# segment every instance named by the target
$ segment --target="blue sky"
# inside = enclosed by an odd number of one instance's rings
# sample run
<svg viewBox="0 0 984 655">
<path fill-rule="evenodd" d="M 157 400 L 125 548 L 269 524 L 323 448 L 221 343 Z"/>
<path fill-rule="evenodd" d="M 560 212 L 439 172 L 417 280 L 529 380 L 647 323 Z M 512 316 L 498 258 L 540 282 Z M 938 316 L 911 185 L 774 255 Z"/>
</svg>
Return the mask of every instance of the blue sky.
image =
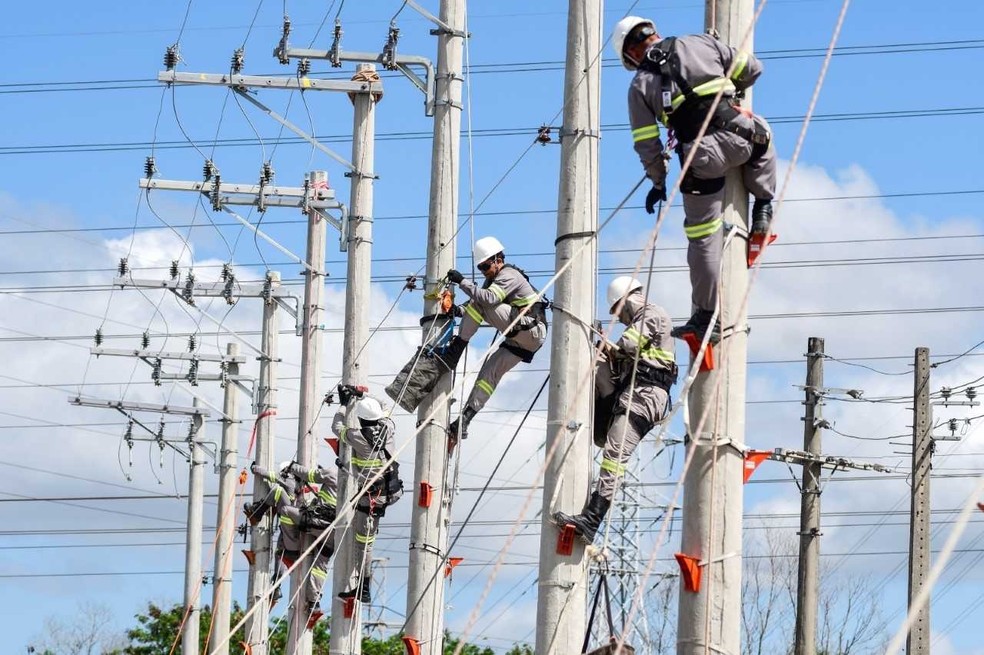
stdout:
<svg viewBox="0 0 984 655">
<path fill-rule="evenodd" d="M 279 184 L 296 186 L 310 168 L 325 168 L 343 200 L 349 187 L 338 165 L 301 144 L 272 145 L 278 125 L 216 87 L 164 90 L 154 82 L 166 46 L 176 41 L 187 4 L 107 1 L 86 6 L 54 0 L 42 6 L 7 2 L 0 10 L 0 113 L 0 252 L 4 254 L 0 352 L 8 362 L 2 384 L 9 416 L 0 417 L 0 437 L 5 441 L 3 496 L 100 496 L 126 492 L 64 474 L 160 494 L 182 487 L 181 463 L 167 462 L 158 485 L 141 450 L 129 485 L 115 462 L 122 422 L 110 415 L 68 408 L 65 398 L 83 381 L 92 395 L 156 398 L 142 370 L 87 357 L 85 341 L 11 341 L 13 337 L 91 335 L 105 311 L 108 334 L 129 334 L 194 323 L 168 302 L 163 319 L 151 311 L 157 300 L 71 287 L 107 284 L 137 222 L 139 261 L 156 266 L 178 256 L 179 242 L 138 196 L 136 184 L 152 142 L 162 178 L 198 179 L 203 159 L 184 136 L 209 153 L 214 140 L 248 139 L 248 145 L 216 147 L 214 159 L 226 181 L 252 182 L 271 155 Z M 802 357 L 808 336 L 827 336 L 829 352 L 840 358 L 907 357 L 921 344 L 938 354 L 960 354 L 982 339 L 975 310 L 845 317 L 832 314 L 875 309 L 978 308 L 982 227 L 980 156 L 984 89 L 978 84 L 983 6 L 971 0 L 952 0 L 932 6 L 916 1 L 856 0 L 851 7 L 791 186 L 790 198 L 853 197 L 849 200 L 789 204 L 777 227 L 783 246 L 769 252 L 775 262 L 900 259 L 897 263 L 766 269 L 752 296 L 751 360 L 772 362 L 751 369 L 747 442 L 757 447 L 798 445 Z M 460 209 L 479 203 L 525 150 L 540 124 L 559 126 L 567 3 L 472 2 L 470 19 L 470 141 L 463 134 L 463 170 Z M 418 90 L 388 74 L 377 120 L 374 258 L 373 275 L 401 279 L 423 264 L 431 127 Z M 820 68 L 825 49 L 841 3 L 833 0 L 770 0 L 757 27 L 755 45 L 767 68 L 754 94 L 755 109 L 773 121 L 779 158 L 788 161 Z M 475 235 L 496 234 L 541 285 L 552 271 L 558 147 L 533 147 L 485 203 L 474 222 Z M 180 599 L 180 575 L 9 578 L 0 620 L 8 644 L 24 644 L 41 631 L 43 615 L 68 616 L 81 600 L 110 604 L 123 627 L 143 601 Z M 258 7 L 255 2 L 194 2 L 181 40 L 182 71 L 224 72 L 233 50 L 245 42 L 247 74 L 290 73 L 269 55 L 280 36 L 283 3 L 267 0 Z M 84 544 L 92 547 L 8 550 L 0 574 L 178 571 L 180 546 L 106 547 L 105 543 L 180 542 L 181 535 L 0 535 L 0 548 Z M 182 500 L 87 502 L 96 511 L 28 501 L 0 504 L 8 529 L 62 530 L 181 527 Z M 264 258 L 294 284 L 301 278 L 280 254 L 234 227 L 214 228 L 188 197 L 154 196 L 153 207 L 168 223 L 202 225 L 188 232 L 200 270 L 231 259 L 252 277 L 262 274 Z M 601 207 L 615 205 L 642 175 L 627 134 L 624 101 L 629 78 L 606 49 L 602 85 Z M 334 94 L 289 95 L 265 91 L 258 98 L 348 152 L 352 113 L 347 99 Z M 663 228 L 651 296 L 681 320 L 689 311 L 677 210 Z M 982 599 L 978 520 L 952 570 L 954 586 L 934 604 L 934 629 Z M 640 194 L 602 236 L 602 290 L 614 267 L 632 267 L 639 241 L 651 228 Z M 344 3 L 344 48 L 379 50 L 398 0 Z M 905 493 L 904 480 L 833 484 L 828 495 L 831 511 L 889 511 Z M 908 414 L 900 407 L 831 405 L 843 433 L 883 435 L 906 433 Z M 641 2 L 632 11 L 654 17 L 664 35 L 701 31 L 703 4 L 691 0 Z M 904 573 L 891 573 L 901 557 L 887 556 L 843 563 L 850 573 L 872 572 L 883 585 L 881 603 L 897 628 L 905 591 Z M 882 526 L 860 546 L 866 528 L 829 530 L 825 552 L 905 550 L 905 527 Z M 849 388 L 863 385 L 868 396 L 911 394 L 911 380 L 830 363 L 828 385 Z M 482 483 L 489 457 L 499 455 L 501 421 L 515 426 L 516 416 L 487 414 L 488 439 L 468 442 L 462 485 Z M 748 486 L 746 513 L 796 512 L 796 488 L 789 482 Z M 938 469 L 958 475 L 980 468 L 983 438 L 971 429 L 964 443 L 942 447 Z M 435 56 L 429 23 L 408 8 L 399 17 L 401 52 Z M 288 2 L 294 45 L 308 46 L 330 2 Z M 938 642 L 939 652 L 980 653 L 975 627 L 984 616 L 979 605 Z M 266 214 L 266 231 L 294 252 L 303 252 L 303 221 L 291 211 Z M 490 409 L 522 410 L 539 384 L 542 373 L 517 373 Z M 409 352 L 415 334 L 389 335 L 371 363 L 381 383 Z M 849 456 L 890 458 L 895 447 L 831 436 L 824 445 Z M 524 463 L 535 458 L 544 420 L 535 417 L 523 448 L 509 458 L 520 481 L 533 481 Z M 966 357 L 936 371 L 940 384 L 957 385 L 982 375 L 978 359 Z M 329 237 L 329 307 L 339 307 L 346 263 Z M 966 478 L 942 479 L 934 507 L 951 510 L 966 498 Z M 387 545 L 393 588 L 402 583 L 406 539 L 395 528 Z M 374 325 L 393 303 L 403 283 L 388 280 L 374 287 Z M 453 619 L 460 626 L 471 609 L 470 573 L 456 579 Z M 521 610 L 532 596 L 509 597 L 525 578 L 515 573 L 492 596 Z M 392 325 L 411 325 L 419 308 L 419 297 L 403 295 Z M 485 633 L 497 649 L 526 634 L 498 624 Z M 228 319 L 238 330 L 255 329 L 258 312 L 241 306 Z M 328 345 L 323 369 L 329 382 L 339 372 L 340 352 Z M 607 2 L 605 35 L 632 3 Z M 905 358 L 867 363 L 890 372 L 908 371 Z M 671 475 L 665 456 L 641 475 Z M 491 556 L 474 543 L 469 556 L 476 563 Z M 458 240 L 459 255 L 468 252 L 469 225 Z M 327 48 L 331 19 L 314 44 Z M 103 423 L 81 438 L 78 423 Z M 516 500 L 502 493 L 488 511 Z M 763 469 L 765 478 L 784 477 L 784 469 Z M 281 421 L 282 450 L 293 429 Z M 813 242 L 864 239 L 852 245 Z M 660 556 L 678 546 L 675 534 Z M 143 519 L 106 510 L 150 515 Z"/>
</svg>

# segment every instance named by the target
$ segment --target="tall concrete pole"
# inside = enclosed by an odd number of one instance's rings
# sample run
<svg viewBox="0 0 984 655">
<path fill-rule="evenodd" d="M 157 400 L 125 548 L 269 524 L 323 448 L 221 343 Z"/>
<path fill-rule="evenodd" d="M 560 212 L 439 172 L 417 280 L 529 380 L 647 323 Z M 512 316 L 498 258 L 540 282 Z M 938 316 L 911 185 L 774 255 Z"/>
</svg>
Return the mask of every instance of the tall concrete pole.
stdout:
<svg viewBox="0 0 984 655">
<path fill-rule="evenodd" d="M 273 438 L 275 434 L 275 416 L 277 405 L 278 317 L 276 301 L 271 297 L 264 298 L 258 390 L 255 461 L 268 470 L 272 470 L 274 466 Z M 252 530 L 250 548 L 254 554 L 254 564 L 250 569 L 247 594 L 247 610 L 259 604 L 248 619 L 245 628 L 251 655 L 267 655 L 269 631 L 269 597 L 265 595 L 270 586 L 271 579 L 272 537 L 273 525 L 271 513 L 267 512 Z M 253 501 L 263 500 L 268 491 L 267 482 L 254 476 Z M 268 284 L 271 291 L 280 286 L 280 274 L 272 271 L 267 273 Z"/>
<path fill-rule="evenodd" d="M 309 268 L 305 269 L 305 281 L 302 330 L 297 448 L 295 460 L 307 469 L 316 463 L 316 436 L 319 432 L 316 418 L 321 400 L 320 385 L 321 339 L 324 309 L 325 248 L 327 223 L 316 210 L 308 210 L 308 227 L 306 259 Z M 290 596 L 292 600 L 290 608 L 290 628 L 287 651 L 288 655 L 311 655 L 311 640 L 310 631 L 306 630 L 307 614 L 304 606 L 303 583 L 312 561 L 307 557 L 300 562 L 291 575 Z M 328 181 L 326 171 L 314 171 L 309 174 L 309 185 L 313 196 L 317 196 L 318 189 L 327 187 Z"/>
<path fill-rule="evenodd" d="M 818 462 L 804 462 L 801 490 L 801 517 L 794 655 L 816 655 L 816 638 L 820 543 L 820 477 L 823 469 Z M 808 341 L 806 384 L 805 382 L 804 451 L 820 456 L 822 430 L 820 426 L 823 398 L 821 391 L 823 383 L 824 339 L 811 336 Z"/>
<path fill-rule="evenodd" d="M 447 553 L 450 489 L 446 486 L 447 454 L 446 446 L 448 405 L 451 389 L 451 376 L 445 376 L 418 409 L 418 420 L 423 422 L 416 445 L 407 591 L 407 614 L 405 635 L 418 642 L 421 655 L 443 655 L 444 609 L 444 581 L 443 568 Z M 441 0 L 440 19 L 454 31 L 440 29 L 438 34 L 437 77 L 433 132 L 425 293 L 437 291 L 437 283 L 455 263 L 454 231 L 456 226 L 460 169 L 460 131 L 462 104 L 462 56 L 464 36 L 465 0 Z M 424 298 L 423 341 L 425 345 L 439 338 L 452 319 L 441 313 L 440 300 Z M 429 490 L 430 504 L 422 506 L 421 486 Z"/>
<path fill-rule="evenodd" d="M 202 580 L 202 566 L 201 562 L 202 546 L 204 477 L 205 460 L 201 443 L 203 439 L 202 431 L 204 422 L 201 415 L 194 415 L 192 419 L 192 427 L 188 439 L 189 457 L 188 504 L 188 518 L 186 530 L 186 553 L 184 591 L 185 623 L 182 641 L 182 655 L 199 655 L 200 612 L 200 599 Z M 196 397 L 193 401 L 195 408 L 200 404 Z"/>
<path fill-rule="evenodd" d="M 212 625 L 209 652 L 221 655 L 228 655 L 231 608 L 232 560 L 236 523 L 235 493 L 238 475 L 237 469 L 238 435 L 239 421 L 238 417 L 239 391 L 231 379 L 225 382 L 221 441 L 218 459 L 219 480 L 216 541 L 213 577 Z M 227 354 L 231 359 L 239 355 L 239 344 L 227 343 Z M 239 375 L 239 365 L 231 360 L 227 365 L 227 373 L 230 377 Z"/>
<path fill-rule="evenodd" d="M 910 547 L 908 589 L 908 604 L 911 605 L 925 584 L 931 568 L 930 541 L 930 488 L 931 462 L 934 447 L 932 433 L 932 414 L 929 389 L 930 379 L 929 348 L 921 347 L 915 350 L 913 442 L 912 450 Z M 930 603 L 928 599 L 915 616 L 907 638 L 906 655 L 930 655 Z"/>
<path fill-rule="evenodd" d="M 678 618 L 678 655 L 706 655 L 708 649 L 727 655 L 737 655 L 740 651 L 741 617 L 741 573 L 743 480 L 743 454 L 730 443 L 744 444 L 747 347 L 747 311 L 742 311 L 743 299 L 749 285 L 744 241 L 736 238 L 724 252 L 719 320 L 723 327 L 735 327 L 715 349 L 715 369 L 698 374 L 688 397 L 691 430 L 701 433 L 688 435 L 688 454 L 692 453 L 692 461 L 685 481 L 683 505 L 682 553 L 704 561 L 700 590 L 692 593 L 681 584 Z M 717 29 L 722 43 L 752 51 L 752 42 L 742 43 L 753 19 L 753 0 L 707 0 L 704 27 Z M 738 172 L 734 170 L 727 175 L 723 220 L 742 229 L 747 229 L 748 196 Z M 751 92 L 743 104 L 751 107 Z"/>
<path fill-rule="evenodd" d="M 571 556 L 557 553 L 558 529 L 550 518 L 556 510 L 576 515 L 582 509 L 588 495 L 591 466 L 591 434 L 594 355 L 589 328 L 595 317 L 596 234 L 598 218 L 598 180 L 599 170 L 601 33 L 603 16 L 601 0 L 570 0 L 569 5 L 561 151 L 555 270 L 571 265 L 558 279 L 554 291 L 554 302 L 566 310 L 553 315 L 546 449 L 554 454 L 547 463 L 544 482 L 535 652 L 539 655 L 562 655 L 580 653 L 585 631 L 587 570 L 588 563 L 582 545 L 575 545 Z"/>
<path fill-rule="evenodd" d="M 375 119 L 376 97 L 368 93 L 353 95 L 354 109 L 352 160 L 355 168 L 351 175 L 350 213 L 347 240 L 348 253 L 342 381 L 346 384 L 366 384 L 368 372 L 365 365 L 368 349 L 363 349 L 369 334 L 369 307 L 372 240 Z M 352 513 L 340 518 L 336 528 L 336 548 L 332 597 L 330 654 L 355 655 L 361 652 L 361 609 L 357 605 L 350 618 L 344 618 L 344 602 L 337 597 L 340 592 L 355 588 L 359 579 L 352 573 L 361 566 L 355 555 L 355 533 L 351 526 Z M 348 470 L 343 469 L 339 471 L 339 503 L 346 502 L 357 490 Z M 355 79 L 377 79 L 374 64 L 358 64 Z M 340 444 L 340 460 L 347 463 L 351 459 L 348 446 Z"/>
</svg>

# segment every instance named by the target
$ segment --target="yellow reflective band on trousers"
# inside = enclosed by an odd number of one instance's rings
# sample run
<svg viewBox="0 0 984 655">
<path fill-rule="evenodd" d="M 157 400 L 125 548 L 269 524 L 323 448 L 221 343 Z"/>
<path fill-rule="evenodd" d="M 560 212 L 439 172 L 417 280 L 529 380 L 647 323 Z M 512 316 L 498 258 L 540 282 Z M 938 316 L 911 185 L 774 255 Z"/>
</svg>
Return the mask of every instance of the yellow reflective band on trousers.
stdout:
<svg viewBox="0 0 984 655">
<path fill-rule="evenodd" d="M 375 539 L 375 535 L 365 535 L 356 533 L 355 538 L 356 542 L 367 545 L 374 543 Z"/>
<path fill-rule="evenodd" d="M 317 481 L 315 480 L 316 476 L 316 469 L 310 469 L 309 471 L 308 478 L 308 482 L 313 484 Z"/>
<path fill-rule="evenodd" d="M 337 506 L 337 497 L 328 492 L 323 490 L 319 490 L 318 495 L 328 506 L 335 507 Z"/>
<path fill-rule="evenodd" d="M 487 381 L 483 379 L 481 379 L 476 382 L 476 387 L 483 391 L 490 396 L 494 393 L 495 387 Z"/>
<path fill-rule="evenodd" d="M 313 567 L 311 572 L 312 576 L 317 578 L 323 580 L 327 578 L 327 571 L 324 570 L 317 567 Z"/>
<path fill-rule="evenodd" d="M 501 302 L 505 301 L 506 296 L 506 292 L 502 287 L 497 284 L 493 283 L 488 288 L 497 298 Z"/>
<path fill-rule="evenodd" d="M 734 71 L 729 78 L 732 80 L 739 80 L 747 65 L 749 57 L 748 53 L 744 51 L 739 51 L 734 62 Z"/>
<path fill-rule="evenodd" d="M 463 311 L 477 323 L 482 324 L 484 319 L 471 302 L 463 306 Z"/>
<path fill-rule="evenodd" d="M 729 79 L 720 77 L 701 84 L 693 88 L 694 94 L 701 97 L 710 95 L 714 95 L 723 90 L 723 97 L 728 97 L 734 95 L 736 88 L 733 82 Z M 684 102 L 685 97 L 682 93 L 675 96 L 671 101 L 672 109 L 675 110 Z"/>
<path fill-rule="evenodd" d="M 634 129 L 632 130 L 633 142 L 638 142 L 651 139 L 655 139 L 660 137 L 660 130 L 659 125 L 653 124 Z"/>
<path fill-rule="evenodd" d="M 625 471 L 625 466 L 615 461 L 603 457 L 601 464 L 601 469 L 604 471 L 610 472 L 617 475 L 624 475 Z"/>
<path fill-rule="evenodd" d="M 377 459 L 364 459 L 356 457 L 351 457 L 351 463 L 355 466 L 362 468 L 379 467 L 383 465 L 383 460 Z"/>
<path fill-rule="evenodd" d="M 634 328 L 630 327 L 625 330 L 624 335 L 639 346 L 641 357 L 647 359 L 668 362 L 675 362 L 675 356 L 673 352 L 664 350 L 650 345 L 650 339 L 641 334 Z"/>
<path fill-rule="evenodd" d="M 706 222 L 690 226 L 685 226 L 684 231 L 688 239 L 699 239 L 710 235 L 721 229 L 723 222 L 723 218 L 719 217 Z"/>
<path fill-rule="evenodd" d="M 290 517 L 283 515 L 282 514 L 279 518 L 280 524 L 283 525 L 294 526 L 294 522 Z"/>
</svg>

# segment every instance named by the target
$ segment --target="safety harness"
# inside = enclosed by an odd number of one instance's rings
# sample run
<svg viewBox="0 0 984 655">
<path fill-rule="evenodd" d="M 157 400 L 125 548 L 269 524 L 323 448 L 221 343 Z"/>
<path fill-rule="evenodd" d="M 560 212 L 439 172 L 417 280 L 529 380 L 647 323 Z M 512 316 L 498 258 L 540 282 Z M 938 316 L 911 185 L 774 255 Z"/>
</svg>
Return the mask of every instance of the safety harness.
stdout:
<svg viewBox="0 0 984 655">
<path fill-rule="evenodd" d="M 385 446 L 393 430 L 393 426 L 389 423 L 380 422 L 375 425 L 365 426 L 360 429 L 374 451 L 378 450 L 382 453 L 385 460 L 391 462 L 384 471 L 382 476 L 369 487 L 366 496 L 369 500 L 364 504 L 360 498 L 359 509 L 371 513 L 375 516 L 384 516 L 386 507 L 395 502 L 402 495 L 404 488 L 403 482 L 399 475 L 399 464 Z M 385 496 L 386 502 L 381 503 L 376 499 L 381 496 Z"/>
<path fill-rule="evenodd" d="M 706 133 L 710 134 L 720 130 L 731 132 L 751 142 L 754 146 L 749 161 L 758 160 L 767 150 L 772 136 L 755 122 L 755 128 L 749 128 L 733 120 L 741 113 L 734 105 L 735 88 L 732 81 L 724 77 L 715 78 L 700 84 L 695 90 L 682 75 L 679 56 L 676 50 L 676 37 L 669 37 L 653 45 L 638 68 L 660 76 L 661 82 L 660 94 L 661 98 L 662 119 L 673 129 L 679 144 L 689 143 L 695 140 L 718 92 L 724 90 L 722 99 L 715 107 Z M 674 96 L 673 91 L 674 83 L 681 93 Z"/>
<path fill-rule="evenodd" d="M 519 319 L 515 327 L 504 335 L 507 339 L 516 337 L 520 332 L 531 330 L 540 324 L 547 328 L 546 308 L 549 302 L 546 298 L 540 298 L 530 305 L 529 311 Z M 536 351 L 531 351 L 515 344 L 502 343 L 500 347 L 516 355 L 525 363 L 531 363 Z M 520 273 L 533 289 L 535 295 L 539 297 L 539 291 L 533 286 L 527 273 L 522 269 L 510 263 L 504 263 L 502 268 L 510 268 Z M 527 306 L 528 302 L 526 298 L 511 301 L 511 306 L 520 311 Z M 486 281 L 486 287 L 493 282 Z"/>
</svg>

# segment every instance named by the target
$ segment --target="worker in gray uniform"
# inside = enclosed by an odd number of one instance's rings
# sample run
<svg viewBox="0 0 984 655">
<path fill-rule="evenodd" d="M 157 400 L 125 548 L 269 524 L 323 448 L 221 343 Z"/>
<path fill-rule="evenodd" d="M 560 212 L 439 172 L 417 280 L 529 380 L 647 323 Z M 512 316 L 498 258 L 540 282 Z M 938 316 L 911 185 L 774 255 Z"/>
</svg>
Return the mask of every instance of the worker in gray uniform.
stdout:
<svg viewBox="0 0 984 655">
<path fill-rule="evenodd" d="M 276 471 L 271 471 L 254 462 L 249 466 L 252 473 L 265 481 L 270 489 L 263 499 L 244 505 L 243 510 L 250 524 L 254 526 L 258 523 L 263 513 L 273 510 L 278 519 L 279 530 L 275 553 L 278 572 L 293 565 L 300 552 L 300 536 L 301 512 L 295 505 L 295 494 L 297 490 L 297 481 L 291 473 L 292 462 L 288 461 L 279 464 Z M 271 598 L 271 606 L 281 598 L 282 594 L 278 585 Z M 251 564 L 253 566 L 252 551 L 248 551 Z"/>
<path fill-rule="evenodd" d="M 346 408 L 337 412 L 332 422 L 332 431 L 341 442 L 351 447 L 350 460 L 341 464 L 349 467 L 359 494 L 352 523 L 356 541 L 355 568 L 349 574 L 345 590 L 339 594 L 340 599 L 357 598 L 363 603 L 371 603 L 371 555 L 378 528 L 378 522 L 385 514 L 386 508 L 396 502 L 403 495 L 403 484 L 399 474 L 399 464 L 393 457 L 395 427 L 393 421 L 387 417 L 379 401 L 350 386 L 339 386 L 339 398 L 344 408 L 354 403 L 358 427 L 346 427 Z"/>
<path fill-rule="evenodd" d="M 684 230 L 689 242 L 688 261 L 692 286 L 693 314 L 686 324 L 672 331 L 679 339 L 690 333 L 701 339 L 710 327 L 712 344 L 720 339 L 721 324 L 709 325 L 716 307 L 724 240 L 722 216 L 726 171 L 740 167 L 744 185 L 754 198 L 749 243 L 760 242 L 769 234 L 776 183 L 776 157 L 768 122 L 737 105 L 741 95 L 759 78 L 764 67 L 754 55 L 725 45 L 709 34 L 662 38 L 651 20 L 629 15 L 618 22 L 613 33 L 613 46 L 626 69 L 636 71 L 628 92 L 628 108 L 634 146 L 653 185 L 646 198 L 646 212 L 654 214 L 656 203 L 666 199 L 667 154 L 660 136 L 660 123 L 672 129 L 677 142 L 676 151 L 682 164 L 694 148 L 698 148 L 680 185 L 685 213 Z M 699 145 L 695 139 L 710 111 L 710 121 Z M 718 93 L 723 94 L 712 112 L 711 108 Z"/>
<path fill-rule="evenodd" d="M 313 561 L 305 587 L 306 613 L 309 628 L 313 627 L 323 614 L 319 608 L 319 604 L 328 573 L 328 566 L 335 550 L 333 525 L 337 512 L 337 476 L 334 469 L 327 469 L 319 465 L 310 469 L 303 467 L 296 463 L 292 463 L 288 472 L 299 481 L 297 500 L 300 516 L 300 532 L 313 542 L 319 538 L 318 547 L 312 552 Z M 327 535 L 322 536 L 326 530 L 330 530 Z"/>
<path fill-rule="evenodd" d="M 669 407 L 669 392 L 677 377 L 671 330 L 671 318 L 663 308 L 646 302 L 642 284 L 630 276 L 614 278 L 608 287 L 607 298 L 611 313 L 626 327 L 616 343 L 603 342 L 602 359 L 597 363 L 595 381 L 598 400 L 595 413 L 596 428 L 604 429 L 603 457 L 595 488 L 581 513 L 573 516 L 560 512 L 554 513 L 554 520 L 559 526 L 573 525 L 576 533 L 587 543 L 591 543 L 609 508 L 617 486 L 625 471 L 625 466 L 641 441 L 666 415 Z"/>
<path fill-rule="evenodd" d="M 476 266 L 486 280 L 480 287 L 456 270 L 448 270 L 447 277 L 449 282 L 457 284 L 470 300 L 461 307 L 462 319 L 458 334 L 454 337 L 442 358 L 450 369 L 454 370 L 469 341 L 475 334 L 482 323 L 486 321 L 504 335 L 503 343 L 484 361 L 459 419 L 455 420 L 449 428 L 449 452 L 460 438 L 466 437 L 469 423 L 486 404 L 504 375 L 521 362 L 530 363 L 545 341 L 547 330 L 545 306 L 523 270 L 505 261 L 504 247 L 496 237 L 485 237 L 476 241 L 473 254 Z"/>
</svg>

